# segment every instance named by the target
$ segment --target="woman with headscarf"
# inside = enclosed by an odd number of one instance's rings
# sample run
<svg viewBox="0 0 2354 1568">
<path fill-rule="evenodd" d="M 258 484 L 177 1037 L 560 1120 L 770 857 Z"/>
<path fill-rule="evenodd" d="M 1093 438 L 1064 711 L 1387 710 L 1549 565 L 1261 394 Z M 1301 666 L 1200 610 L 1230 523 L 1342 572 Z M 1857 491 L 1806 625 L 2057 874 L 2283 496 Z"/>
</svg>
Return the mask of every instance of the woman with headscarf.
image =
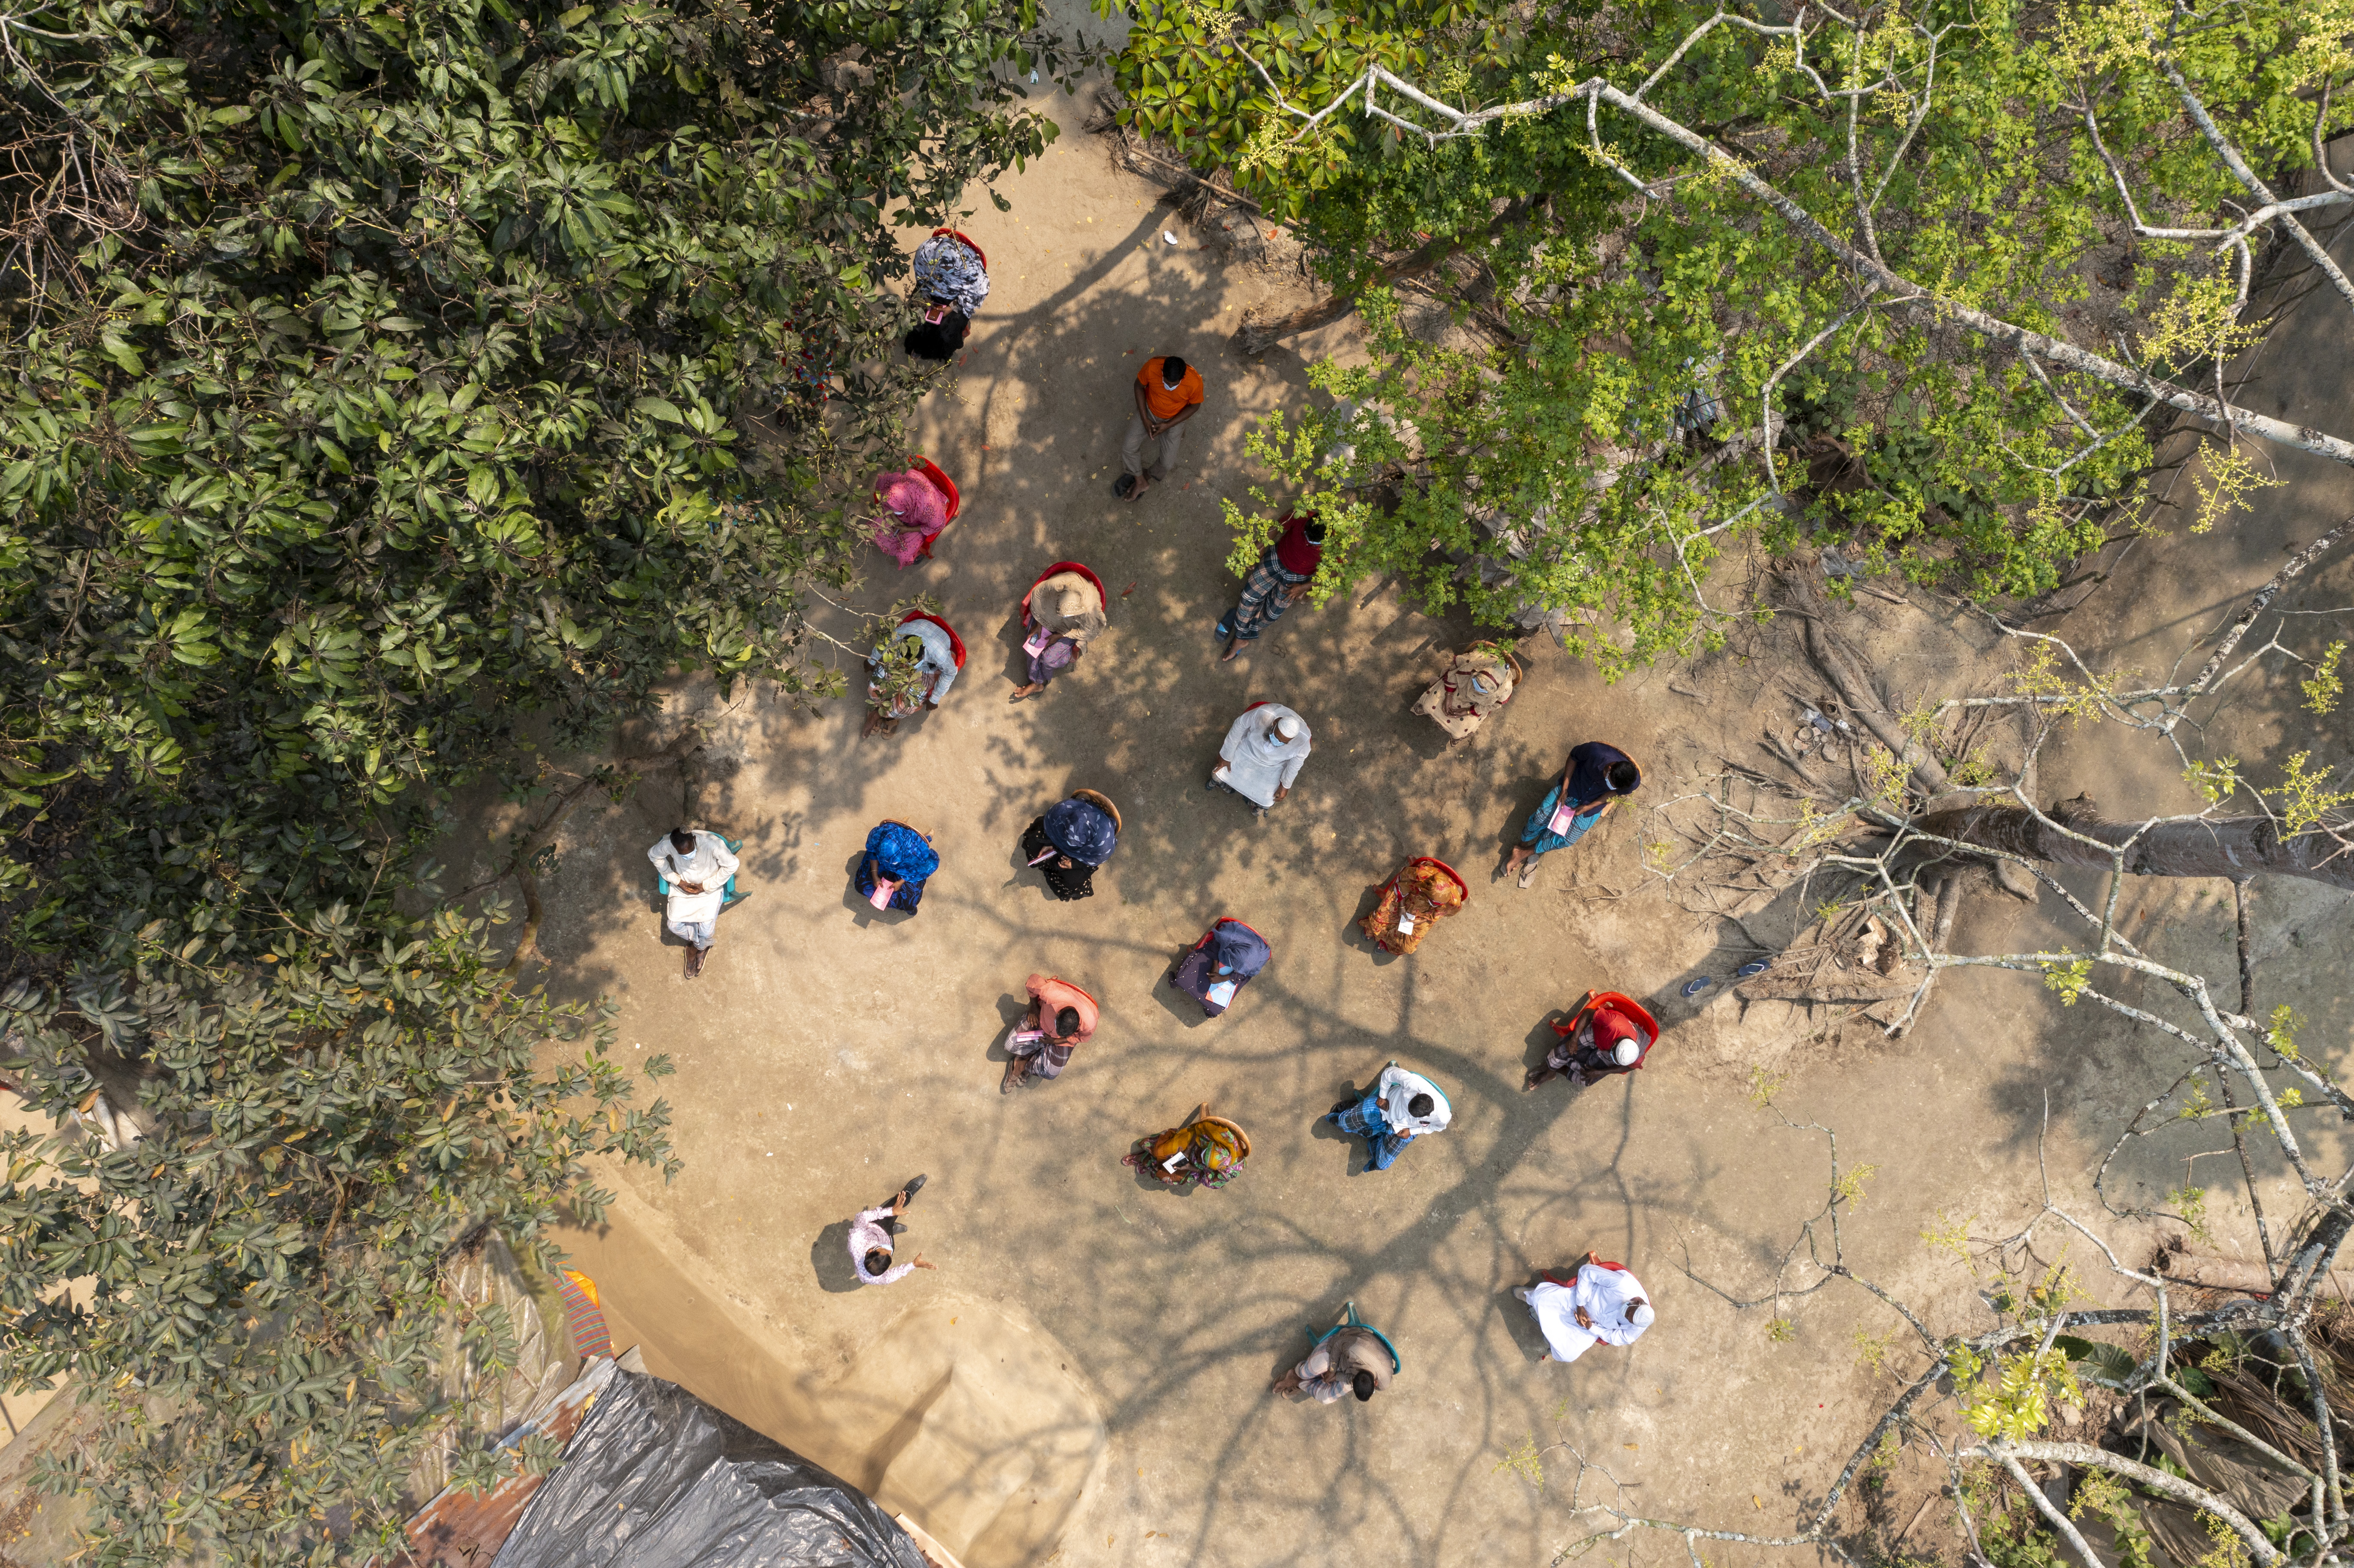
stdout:
<svg viewBox="0 0 2354 1568">
<path fill-rule="evenodd" d="M 1008 1094 L 1031 1077 L 1051 1081 L 1060 1075 L 1076 1045 L 1092 1037 L 1100 1015 L 1097 1001 L 1084 990 L 1055 977 L 1033 973 L 1025 981 L 1031 1004 L 1007 1039 L 1009 1060 L 1000 1091 Z"/>
<path fill-rule="evenodd" d="M 938 228 L 913 255 L 914 296 L 923 313 L 922 321 L 907 334 L 903 344 L 911 355 L 945 362 L 964 344 L 971 318 L 976 316 L 990 290 L 986 259 L 980 247 L 957 230 Z"/>
<path fill-rule="evenodd" d="M 1451 657 L 1447 669 L 1415 704 L 1412 712 L 1434 720 L 1452 740 L 1464 739 L 1477 731 L 1486 717 L 1511 699 L 1520 680 L 1520 668 L 1506 646 L 1482 641 Z"/>
<path fill-rule="evenodd" d="M 1414 857 L 1380 888 L 1375 908 L 1359 922 L 1360 929 L 1385 951 L 1411 954 L 1439 920 L 1457 912 L 1468 902 L 1468 887 L 1449 865 L 1432 857 Z"/>
<path fill-rule="evenodd" d="M 1367 1139 L 1367 1172 L 1388 1170 L 1413 1138 L 1444 1129 L 1451 1122 L 1451 1107 L 1444 1094 L 1427 1078 L 1401 1067 L 1393 1061 L 1386 1066 L 1374 1086 L 1361 1097 L 1341 1100 L 1327 1115 L 1343 1132 Z"/>
<path fill-rule="evenodd" d="M 901 718 L 924 707 L 937 708 L 951 686 L 967 656 L 960 640 L 944 620 L 922 611 L 910 611 L 870 655 L 869 710 L 861 736 L 895 731 Z"/>
<path fill-rule="evenodd" d="M 1044 570 L 1022 600 L 1022 622 L 1026 633 L 1023 651 L 1028 659 L 1028 682 L 1011 694 L 1010 701 L 1018 702 L 1044 691 L 1055 676 L 1074 665 L 1087 646 L 1108 625 L 1102 583 L 1089 568 L 1076 562 L 1055 562 Z"/>
<path fill-rule="evenodd" d="M 1181 1187 L 1190 1180 L 1203 1189 L 1219 1188 L 1235 1179 L 1250 1152 L 1250 1141 L 1242 1128 L 1229 1119 L 1208 1115 L 1205 1105 L 1182 1125 L 1138 1139 L 1122 1163 L 1166 1185 Z"/>
<path fill-rule="evenodd" d="M 1169 984 L 1200 1001 L 1206 1016 L 1220 1017 L 1233 1003 L 1241 986 L 1258 974 L 1271 959 L 1271 948 L 1260 935 L 1242 921 L 1222 916 L 1185 956 L 1168 978 Z"/>
<path fill-rule="evenodd" d="M 1214 634 L 1226 641 L 1221 661 L 1234 659 L 1241 644 L 1254 641 L 1307 591 L 1319 568 L 1325 535 L 1324 525 L 1311 514 L 1287 514 L 1280 521 L 1285 530 L 1246 576 L 1239 602 L 1218 621 Z"/>
<path fill-rule="evenodd" d="M 1093 895 L 1092 879 L 1095 870 L 1116 850 L 1120 825 L 1119 813 L 1108 797 L 1090 789 L 1078 789 L 1032 821 L 1020 844 L 1031 865 L 1040 867 L 1049 888 L 1059 901 L 1073 901 Z"/>
<path fill-rule="evenodd" d="M 1265 701 L 1251 704 L 1231 726 L 1220 751 L 1221 763 L 1210 773 L 1209 783 L 1244 797 L 1262 812 L 1287 796 L 1311 748 L 1311 735 L 1298 713 L 1282 705 Z"/>
<path fill-rule="evenodd" d="M 931 542 L 950 522 L 955 500 L 952 483 L 943 488 L 947 476 L 928 461 L 917 457 L 906 471 L 877 473 L 873 482 L 873 495 L 877 510 L 873 536 L 875 544 L 904 569 L 928 551 Z"/>
<path fill-rule="evenodd" d="M 900 822 L 887 819 L 870 832 L 854 881 L 857 891 L 878 908 L 899 909 L 912 914 L 917 911 L 927 880 L 939 866 L 939 859 L 928 836 Z"/>
</svg>

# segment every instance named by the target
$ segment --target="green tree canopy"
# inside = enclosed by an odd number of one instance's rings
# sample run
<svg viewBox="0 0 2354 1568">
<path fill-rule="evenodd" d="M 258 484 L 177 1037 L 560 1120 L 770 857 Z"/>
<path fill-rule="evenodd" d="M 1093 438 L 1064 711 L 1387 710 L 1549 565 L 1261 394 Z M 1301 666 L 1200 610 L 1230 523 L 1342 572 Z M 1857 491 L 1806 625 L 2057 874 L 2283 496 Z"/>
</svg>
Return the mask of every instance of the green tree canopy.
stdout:
<svg viewBox="0 0 2354 1568">
<path fill-rule="evenodd" d="M 858 535 L 840 481 L 897 440 L 909 379 L 873 369 L 908 315 L 885 285 L 906 270 L 898 229 L 952 220 L 965 190 L 1039 153 L 1055 128 L 1016 104 L 1018 73 L 1057 58 L 1025 0 L 895 0 L 557 7 L 501 0 L 145 5 L 60 0 L 0 17 L 0 129 L 16 162 L 0 179 L 0 895 L 6 914 L 0 1069 L 39 1111 L 119 1111 L 105 1139 L 7 1139 L 0 1191 L 0 1373 L 16 1388 L 67 1373 L 107 1404 L 109 1439 L 94 1469 L 51 1477 L 95 1499 L 93 1562 L 322 1562 L 374 1551 L 398 1524 L 409 1461 L 453 1416 L 429 1393 L 440 1260 L 489 1224 L 532 1256 L 558 1202 L 597 1213 L 589 1157 L 668 1163 L 664 1107 L 637 1108 L 591 1018 L 514 990 L 489 928 L 504 912 L 438 913 L 426 852 L 451 788 L 486 776 L 531 786 L 533 738 L 594 746 L 681 668 L 823 689 L 804 656 L 800 587 L 846 581 Z M 502 1326 L 471 1323 L 475 1353 L 496 1362 Z"/>
<path fill-rule="evenodd" d="M 2088 548 L 2149 461 L 2148 416 L 2160 405 L 2226 417 L 2199 517 L 2211 525 L 2259 482 L 2243 435 L 2354 459 L 2354 446 L 2216 402 L 2212 366 L 2247 339 L 2258 247 L 2321 249 L 2273 191 L 2354 114 L 2331 90 L 2349 70 L 2347 5 L 1877 5 L 1854 14 L 1655 5 L 1596 12 L 1405 1 L 1348 12 L 1253 0 L 1228 8 L 1176 1 L 1140 5 L 1119 69 L 1130 122 L 1234 179 L 1323 248 L 1326 276 L 1343 293 L 1364 286 L 1384 251 L 1457 257 L 1447 286 L 1462 332 L 1433 334 L 1377 286 L 1361 299 L 1370 358 L 1313 371 L 1336 405 L 1271 422 L 1257 450 L 1334 525 L 1324 592 L 1369 569 L 1403 572 L 1434 606 L 1462 599 L 1487 619 L 1547 611 L 1572 644 L 1612 667 L 1694 645 L 1722 621 L 1702 591 L 1707 566 L 1744 535 L 1781 550 L 1804 537 L 1981 599 L 2043 592 Z M 1270 534 L 1272 508 L 1235 517 L 1243 560 Z M 2329 188 L 2304 211 L 2323 219 L 2354 194 Z M 1363 486 L 1387 475 L 1395 493 L 1370 506 Z"/>
</svg>

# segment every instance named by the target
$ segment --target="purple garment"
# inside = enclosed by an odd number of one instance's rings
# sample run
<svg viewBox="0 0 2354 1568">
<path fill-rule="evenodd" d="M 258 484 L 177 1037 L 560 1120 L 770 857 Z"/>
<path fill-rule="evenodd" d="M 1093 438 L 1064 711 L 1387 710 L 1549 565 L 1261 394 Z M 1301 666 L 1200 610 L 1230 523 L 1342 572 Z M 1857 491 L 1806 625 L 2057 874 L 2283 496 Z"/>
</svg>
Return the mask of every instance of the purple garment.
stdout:
<svg viewBox="0 0 2354 1568">
<path fill-rule="evenodd" d="M 1038 652 L 1029 656 L 1028 676 L 1031 683 L 1040 684 L 1049 683 L 1055 675 L 1070 668 L 1076 660 L 1079 645 L 1068 636 L 1055 636 Z"/>
</svg>

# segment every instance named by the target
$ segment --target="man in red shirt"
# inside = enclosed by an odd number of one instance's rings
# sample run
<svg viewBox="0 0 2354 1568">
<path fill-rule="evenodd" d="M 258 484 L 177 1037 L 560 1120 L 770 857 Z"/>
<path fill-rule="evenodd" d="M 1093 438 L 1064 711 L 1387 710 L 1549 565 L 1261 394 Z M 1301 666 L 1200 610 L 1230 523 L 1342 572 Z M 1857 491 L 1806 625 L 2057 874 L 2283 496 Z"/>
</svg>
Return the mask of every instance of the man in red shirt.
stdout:
<svg viewBox="0 0 2354 1568">
<path fill-rule="evenodd" d="M 1168 355 L 1150 358 L 1139 372 L 1133 390 L 1135 411 L 1122 450 L 1124 472 L 1113 488 L 1116 495 L 1131 501 L 1141 495 L 1151 482 L 1164 479 L 1179 457 L 1182 426 L 1200 409 L 1204 397 L 1202 376 L 1179 356 Z M 1150 471 L 1143 462 L 1143 448 L 1149 436 L 1159 440 L 1157 461 Z"/>
<path fill-rule="evenodd" d="M 1641 1065 L 1649 1044 L 1643 1027 L 1619 1009 L 1606 1004 L 1596 1008 L 1575 1026 L 1554 1024 L 1558 1040 L 1540 1065 L 1528 1072 L 1523 1086 L 1524 1093 L 1556 1076 L 1566 1076 L 1574 1085 L 1584 1086 L 1606 1076 L 1635 1072 Z"/>
</svg>

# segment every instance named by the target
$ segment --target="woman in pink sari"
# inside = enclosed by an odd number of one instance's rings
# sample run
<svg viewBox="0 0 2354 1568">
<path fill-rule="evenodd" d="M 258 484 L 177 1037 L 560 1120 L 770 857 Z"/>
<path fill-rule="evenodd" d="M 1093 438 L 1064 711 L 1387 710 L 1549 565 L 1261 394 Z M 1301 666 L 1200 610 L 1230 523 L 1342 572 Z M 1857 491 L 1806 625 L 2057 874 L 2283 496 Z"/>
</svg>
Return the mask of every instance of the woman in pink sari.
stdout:
<svg viewBox="0 0 2354 1568">
<path fill-rule="evenodd" d="M 948 525 L 956 510 L 956 493 L 944 473 L 926 460 L 918 459 L 907 471 L 881 472 L 874 480 L 873 492 L 878 511 L 873 542 L 904 568 L 927 553 L 934 537 Z"/>
</svg>

